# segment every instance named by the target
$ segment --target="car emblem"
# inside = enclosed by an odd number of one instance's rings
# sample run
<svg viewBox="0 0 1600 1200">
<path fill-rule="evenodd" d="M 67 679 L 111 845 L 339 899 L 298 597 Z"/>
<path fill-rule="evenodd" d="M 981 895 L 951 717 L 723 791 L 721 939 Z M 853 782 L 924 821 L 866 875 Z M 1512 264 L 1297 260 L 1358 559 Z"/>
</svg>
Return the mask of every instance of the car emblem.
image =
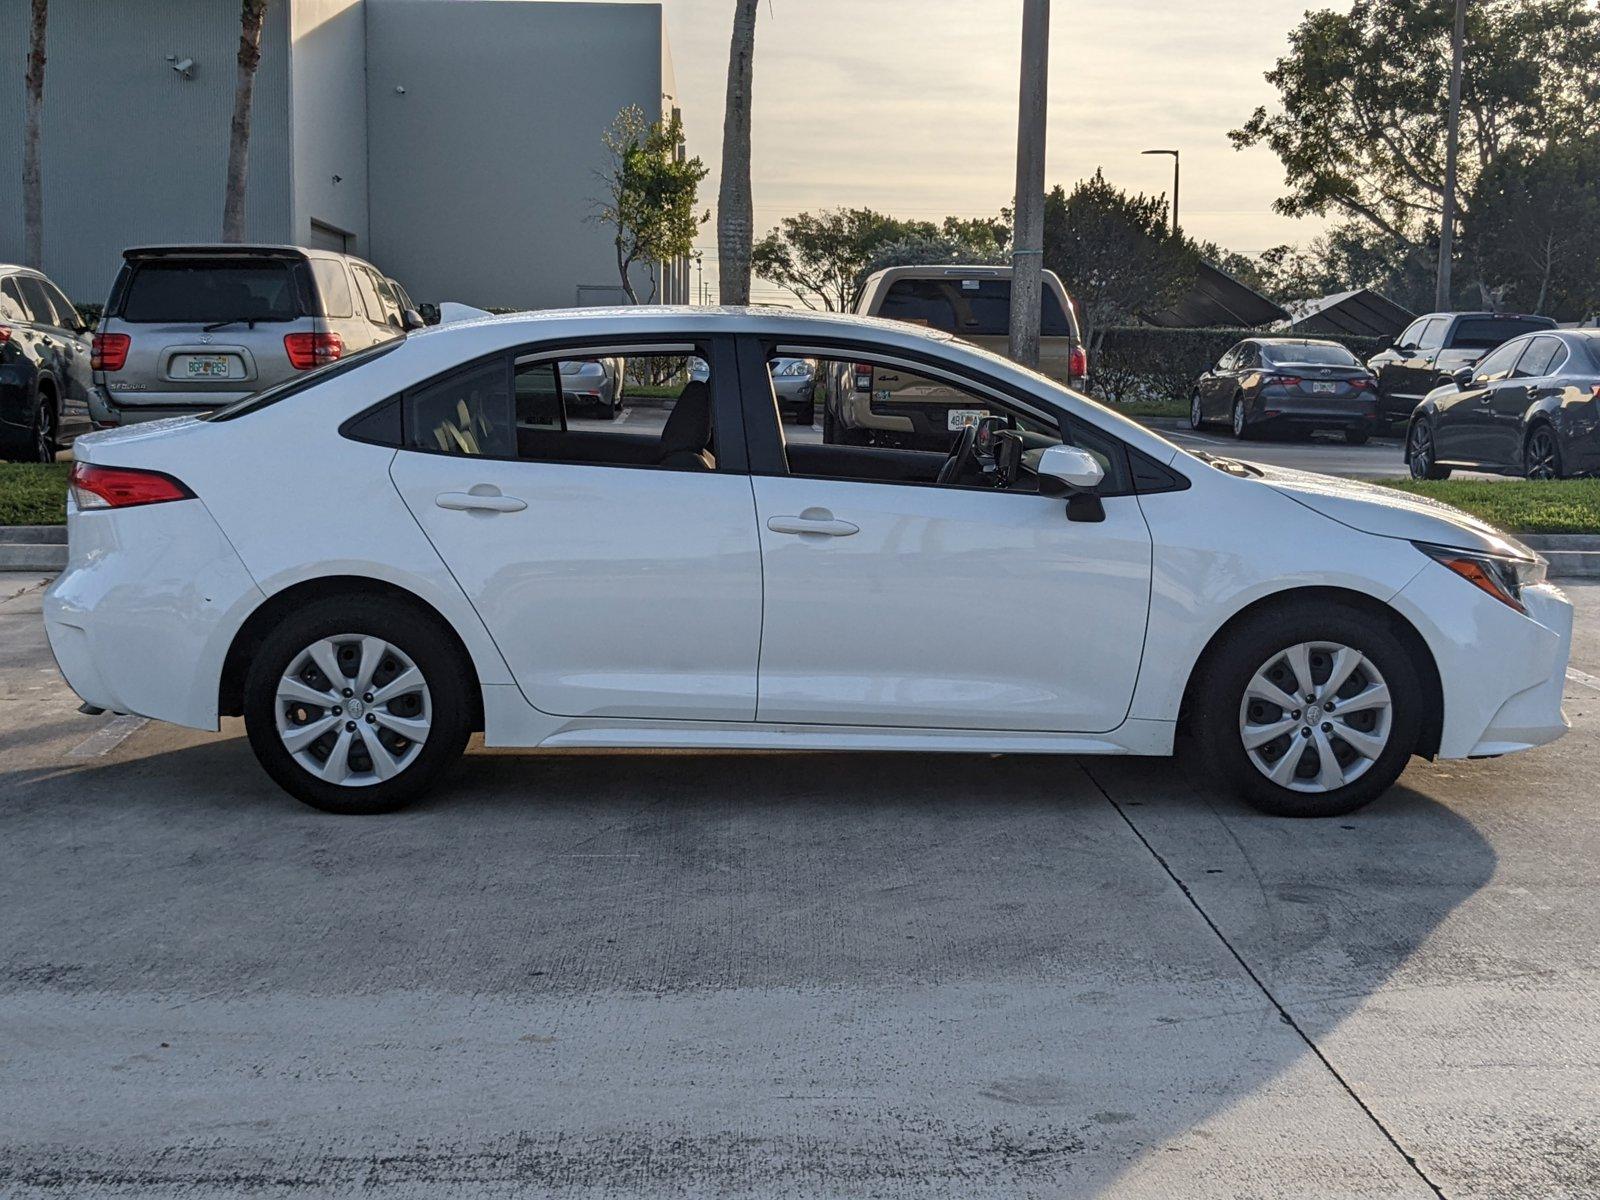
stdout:
<svg viewBox="0 0 1600 1200">
<path fill-rule="evenodd" d="M 211 344 L 214 340 L 212 336 L 208 334 L 204 334 L 200 336 L 199 340 L 201 344 Z"/>
</svg>

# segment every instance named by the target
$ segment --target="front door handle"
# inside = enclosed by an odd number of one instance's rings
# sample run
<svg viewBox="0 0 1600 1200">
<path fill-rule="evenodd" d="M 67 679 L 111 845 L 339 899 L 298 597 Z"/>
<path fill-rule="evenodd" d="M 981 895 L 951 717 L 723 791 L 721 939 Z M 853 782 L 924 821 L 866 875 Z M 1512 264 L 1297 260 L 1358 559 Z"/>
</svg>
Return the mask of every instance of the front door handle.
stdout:
<svg viewBox="0 0 1600 1200">
<path fill-rule="evenodd" d="M 527 502 L 518 498 L 504 495 L 491 485 L 477 485 L 467 492 L 447 492 L 437 495 L 435 502 L 438 507 L 452 510 L 503 513 L 522 511 L 527 508 Z"/>
<path fill-rule="evenodd" d="M 775 516 L 768 519 L 766 528 L 775 533 L 837 537 L 849 536 L 859 532 L 859 527 L 853 523 L 834 519 L 830 511 L 820 508 L 807 508 L 797 516 Z"/>
</svg>

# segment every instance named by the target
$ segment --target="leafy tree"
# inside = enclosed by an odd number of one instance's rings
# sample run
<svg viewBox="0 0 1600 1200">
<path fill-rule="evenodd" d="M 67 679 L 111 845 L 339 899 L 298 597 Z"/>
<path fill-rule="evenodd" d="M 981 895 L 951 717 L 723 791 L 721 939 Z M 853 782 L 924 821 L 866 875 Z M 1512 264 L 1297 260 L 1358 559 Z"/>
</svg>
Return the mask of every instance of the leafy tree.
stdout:
<svg viewBox="0 0 1600 1200">
<path fill-rule="evenodd" d="M 1450 31 L 1454 7 L 1452 0 L 1357 0 L 1348 12 L 1311 11 L 1291 36 L 1291 50 L 1266 76 L 1281 95 L 1279 112 L 1261 108 L 1230 136 L 1237 148 L 1266 144 L 1280 157 L 1290 190 L 1274 206 L 1288 216 L 1340 214 L 1406 255 L 1434 254 L 1442 208 Z M 1476 182 L 1506 155 L 1538 151 L 1555 142 L 1594 138 L 1600 131 L 1600 12 L 1591 0 L 1475 0 L 1468 11 L 1461 121 L 1462 163 L 1456 204 L 1469 221 Z"/>
<path fill-rule="evenodd" d="M 1600 307 L 1600 140 L 1554 144 L 1540 151 L 1518 150 L 1504 156 L 1480 176 L 1472 200 L 1471 215 L 1464 234 L 1483 286 L 1516 308 L 1575 321 Z"/>
<path fill-rule="evenodd" d="M 911 237 L 936 237 L 938 228 L 929 222 L 902 221 L 868 209 L 835 209 L 814 214 L 805 212 L 785 218 L 754 247 L 752 261 L 755 274 L 792 292 L 808 308 L 848 312 L 859 296 L 859 283 L 880 247 Z"/>
<path fill-rule="evenodd" d="M 25 77 L 24 157 L 22 184 L 23 197 L 24 253 L 25 264 L 39 270 L 43 268 L 43 193 L 41 158 L 41 122 L 46 59 L 45 53 L 48 10 L 48 0 L 32 0 L 30 8 L 30 32 Z"/>
<path fill-rule="evenodd" d="M 858 288 L 872 272 L 896 266 L 956 264 L 1003 264 L 1009 261 L 1005 250 L 991 238 L 982 238 L 976 242 L 967 240 L 958 234 L 950 232 L 951 224 L 947 219 L 944 232 L 915 232 L 882 245 L 874 253 L 857 277 Z"/>
<path fill-rule="evenodd" d="M 268 0 L 241 0 L 241 31 L 237 57 L 235 90 L 226 173 L 222 240 L 229 243 L 243 242 L 245 233 L 245 203 L 247 188 L 249 142 L 251 137 L 254 83 L 260 60 L 260 43 Z"/>
<path fill-rule="evenodd" d="M 942 223 L 941 230 L 944 236 L 985 256 L 985 260 L 1004 254 L 1010 244 L 1013 232 L 1011 215 L 1008 209 L 999 216 L 990 218 L 968 218 L 946 217 Z"/>
<path fill-rule="evenodd" d="M 1159 196 L 1132 195 L 1115 188 L 1098 169 L 1092 179 L 1079 182 L 1069 195 L 1059 184 L 1045 195 L 1044 265 L 1058 274 L 1078 306 L 1086 342 L 1100 325 L 1127 321 L 1175 302 L 1192 284 L 1200 261 L 1198 247 L 1170 231 L 1166 200 Z"/>
<path fill-rule="evenodd" d="M 751 114 L 755 29 L 759 0 L 736 0 L 727 77 L 718 218 L 719 298 L 723 305 L 743 305 L 749 303 L 754 219 L 751 183 Z"/>
<path fill-rule="evenodd" d="M 640 301 L 632 278 L 635 264 L 645 265 L 652 286 L 646 301 L 654 301 L 657 283 L 656 266 L 688 255 L 700 226 L 709 218 L 709 213 L 696 214 L 699 185 L 709 172 L 699 158 L 683 159 L 680 152 L 683 141 L 682 119 L 675 111 L 669 119 L 649 122 L 642 108 L 632 104 L 622 109 L 602 139 L 611 161 L 600 174 L 607 196 L 597 204 L 596 217 L 613 229 L 617 266 L 622 287 L 632 303 Z"/>
</svg>

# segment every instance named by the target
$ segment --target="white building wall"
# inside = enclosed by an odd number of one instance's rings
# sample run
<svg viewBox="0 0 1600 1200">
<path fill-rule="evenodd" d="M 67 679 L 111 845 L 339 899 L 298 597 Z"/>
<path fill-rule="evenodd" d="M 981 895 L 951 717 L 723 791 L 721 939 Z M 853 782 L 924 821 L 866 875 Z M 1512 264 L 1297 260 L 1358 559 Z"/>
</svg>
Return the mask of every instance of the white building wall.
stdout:
<svg viewBox="0 0 1600 1200">
<path fill-rule="evenodd" d="M 367 112 L 365 14 L 363 0 L 294 0 L 290 14 L 292 45 L 290 65 L 290 98 L 292 137 L 293 203 L 292 225 L 286 240 L 302 245 L 319 244 L 312 223 L 346 234 L 345 248 L 366 258 L 369 253 L 367 155 Z"/>
</svg>

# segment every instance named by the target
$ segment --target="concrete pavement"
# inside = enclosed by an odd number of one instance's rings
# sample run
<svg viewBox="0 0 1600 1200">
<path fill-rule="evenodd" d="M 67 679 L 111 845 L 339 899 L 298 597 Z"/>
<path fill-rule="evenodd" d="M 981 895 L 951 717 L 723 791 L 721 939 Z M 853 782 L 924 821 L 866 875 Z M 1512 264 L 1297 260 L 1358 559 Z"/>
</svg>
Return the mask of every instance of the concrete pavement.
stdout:
<svg viewBox="0 0 1600 1200">
<path fill-rule="evenodd" d="M 256 768 L 235 721 L 217 736 L 78 715 L 43 646 L 36 579 L 0 588 L 0 1196 L 783 1196 L 1584 1197 L 1600 1189 L 1600 960 L 1596 956 L 1600 691 L 1578 678 L 1568 688 L 1575 731 L 1555 747 L 1494 762 L 1413 765 L 1394 794 L 1354 817 L 1328 822 L 1274 821 L 1194 786 L 1184 766 L 1167 761 L 968 756 L 510 753 L 476 750 L 432 801 L 397 817 L 347 821 L 290 802 Z M 1600 588 L 1572 588 L 1581 605 L 1576 667 L 1600 680 Z"/>
</svg>

